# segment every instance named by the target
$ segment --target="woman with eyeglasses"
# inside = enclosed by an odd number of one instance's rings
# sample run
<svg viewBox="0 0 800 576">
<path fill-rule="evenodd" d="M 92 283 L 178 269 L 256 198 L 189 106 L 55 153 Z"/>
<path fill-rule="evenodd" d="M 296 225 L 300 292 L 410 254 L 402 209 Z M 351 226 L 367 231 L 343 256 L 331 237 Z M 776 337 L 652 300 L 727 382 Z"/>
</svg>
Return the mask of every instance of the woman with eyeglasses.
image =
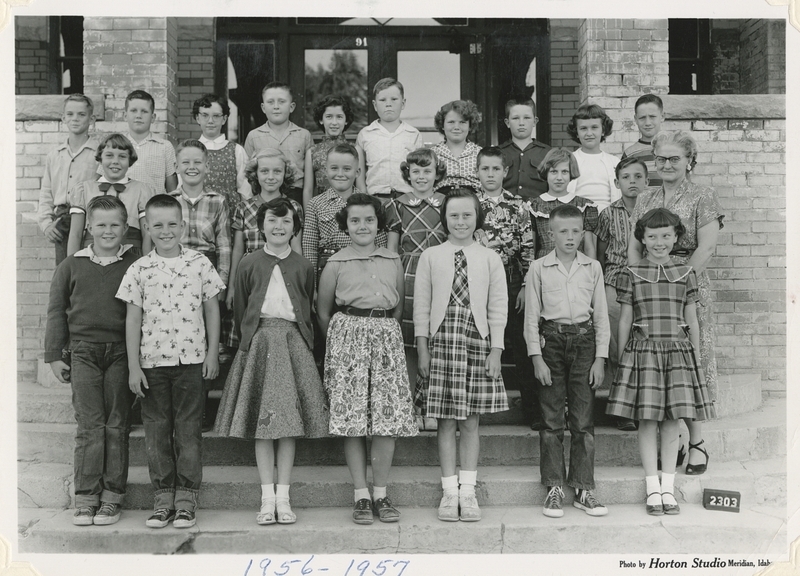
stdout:
<svg viewBox="0 0 800 576">
<path fill-rule="evenodd" d="M 717 369 L 715 357 L 715 337 L 711 290 L 707 266 L 714 253 L 724 216 L 716 192 L 712 188 L 695 184 L 690 180 L 691 172 L 695 168 L 698 150 L 696 141 L 687 131 L 659 132 L 652 141 L 657 172 L 664 182 L 660 188 L 645 189 L 638 197 L 631 219 L 634 223 L 651 209 L 663 207 L 678 215 L 686 231 L 678 240 L 670 255 L 676 263 L 690 265 L 697 275 L 699 295 L 697 310 L 700 336 L 700 362 L 705 378 L 705 382 L 710 399 L 716 402 L 717 390 Z M 709 456 L 703 445 L 702 426 L 700 422 L 686 420 L 690 436 L 686 475 L 698 475 L 706 472 Z M 644 249 L 642 244 L 632 233 L 628 245 L 628 264 L 636 263 L 644 257 Z"/>
</svg>

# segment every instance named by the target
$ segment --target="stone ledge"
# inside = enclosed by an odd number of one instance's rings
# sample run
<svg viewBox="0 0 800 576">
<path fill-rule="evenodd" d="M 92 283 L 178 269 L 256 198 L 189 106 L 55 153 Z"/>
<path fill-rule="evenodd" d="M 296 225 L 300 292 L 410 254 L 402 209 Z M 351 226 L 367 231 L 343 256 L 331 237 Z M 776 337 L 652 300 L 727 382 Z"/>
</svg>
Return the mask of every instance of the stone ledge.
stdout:
<svg viewBox="0 0 800 576">
<path fill-rule="evenodd" d="M 15 100 L 15 121 L 41 120 L 60 121 L 62 116 L 64 103 L 67 97 L 66 95 L 16 95 Z M 94 118 L 101 121 L 105 115 L 105 95 L 94 93 L 86 95 L 94 102 Z"/>
<path fill-rule="evenodd" d="M 665 111 L 666 120 L 693 119 L 786 119 L 786 96 L 782 94 L 760 94 L 752 95 L 662 95 Z"/>
</svg>

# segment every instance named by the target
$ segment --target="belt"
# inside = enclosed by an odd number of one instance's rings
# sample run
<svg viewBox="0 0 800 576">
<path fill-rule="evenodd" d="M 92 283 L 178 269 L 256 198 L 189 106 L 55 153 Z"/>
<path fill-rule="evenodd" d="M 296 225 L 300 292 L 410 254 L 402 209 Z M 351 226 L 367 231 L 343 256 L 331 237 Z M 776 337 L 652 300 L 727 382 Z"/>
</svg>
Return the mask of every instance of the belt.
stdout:
<svg viewBox="0 0 800 576">
<path fill-rule="evenodd" d="M 364 309 L 346 306 L 339 310 L 344 314 L 353 316 L 364 317 L 386 318 L 391 316 L 392 310 L 382 309 L 378 308 L 374 309 Z"/>
<path fill-rule="evenodd" d="M 543 320 L 541 327 L 542 329 L 547 328 L 555 330 L 557 333 L 580 334 L 586 334 L 593 329 L 593 325 L 591 319 L 581 323 L 574 324 L 558 323 L 553 321 Z"/>
</svg>

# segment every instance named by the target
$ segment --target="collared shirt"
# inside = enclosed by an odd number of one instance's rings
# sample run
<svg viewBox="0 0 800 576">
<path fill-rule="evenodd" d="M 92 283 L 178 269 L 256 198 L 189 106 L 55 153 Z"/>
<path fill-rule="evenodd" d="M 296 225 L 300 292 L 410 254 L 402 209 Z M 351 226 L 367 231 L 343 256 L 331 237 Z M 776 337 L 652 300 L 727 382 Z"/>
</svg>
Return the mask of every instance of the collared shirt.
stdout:
<svg viewBox="0 0 800 576">
<path fill-rule="evenodd" d="M 475 239 L 483 245 L 492 249 L 500 255 L 504 266 L 507 270 L 511 267 L 524 276 L 535 256 L 535 250 L 529 202 L 520 197 L 512 194 L 506 190 L 502 190 L 498 197 L 493 198 L 481 190 L 478 195 L 485 217 L 483 228 L 475 231 Z"/>
<path fill-rule="evenodd" d="M 565 204 L 569 203 L 580 209 L 583 215 L 584 230 L 594 233 L 597 227 L 598 215 L 597 207 L 594 203 L 571 192 L 559 197 L 553 196 L 548 192 L 530 201 L 531 212 L 535 234 L 536 258 L 542 258 L 554 249 L 555 245 L 549 234 L 549 213 L 560 203 Z"/>
<path fill-rule="evenodd" d="M 632 228 L 630 218 L 631 214 L 626 208 L 622 198 L 610 204 L 607 209 L 600 213 L 595 233 L 599 239 L 606 243 L 604 276 L 606 285 L 616 286 L 616 281 L 618 276 L 627 263 L 627 248 Z"/>
<path fill-rule="evenodd" d="M 649 182 L 647 187 L 659 188 L 663 184 L 663 180 L 658 174 L 651 142 L 647 142 L 640 139 L 627 148 L 625 150 L 621 158 L 633 157 L 638 158 L 644 161 L 647 168 L 647 174 Z"/>
<path fill-rule="evenodd" d="M 383 247 L 376 247 L 374 251 L 368 255 L 359 254 L 352 246 L 347 246 L 329 258 L 326 268 L 330 267 L 336 279 L 335 300 L 337 305 L 368 309 L 392 309 L 398 305 L 399 295 L 397 288 L 397 279 L 402 270 L 399 255 Z"/>
<path fill-rule="evenodd" d="M 140 230 L 140 219 L 144 217 L 146 204 L 153 194 L 153 190 L 146 184 L 142 182 L 125 178 L 117 183 L 125 185 L 125 190 L 120 193 L 112 186 L 105 192 L 100 191 L 99 184 L 108 180 L 102 176 L 97 180 L 88 180 L 81 183 L 71 190 L 69 196 L 70 214 L 85 214 L 89 203 L 95 196 L 112 195 L 120 199 L 125 206 L 128 213 L 128 226 Z M 89 222 L 87 217 L 84 227 L 88 228 Z"/>
<path fill-rule="evenodd" d="M 477 176 L 477 156 L 482 147 L 468 141 L 462 153 L 456 158 L 447 146 L 445 142 L 441 142 L 435 145 L 432 149 L 437 155 L 440 161 L 444 162 L 446 166 L 446 176 L 440 182 L 435 185 L 435 190 L 447 186 L 466 186 L 471 187 L 477 191 L 481 188 L 480 181 Z"/>
<path fill-rule="evenodd" d="M 387 195 L 393 189 L 399 192 L 410 192 L 412 187 L 403 180 L 400 166 L 410 152 L 423 146 L 422 136 L 416 128 L 402 121 L 394 132 L 390 132 L 381 124 L 379 120 L 375 120 L 360 131 L 356 139 L 356 146 L 364 152 L 367 171 L 365 178 L 368 193 L 373 195 L 378 194 Z"/>
<path fill-rule="evenodd" d="M 602 269 L 599 263 L 578 251 L 568 271 L 557 258 L 554 250 L 542 258 L 536 260 L 531 267 L 526 278 L 525 296 L 526 294 L 524 333 L 529 356 L 542 355 L 539 325 L 540 319 L 567 324 L 577 324 L 592 320 L 595 334 L 596 357 L 607 358 L 610 335 L 610 329 Z"/>
<path fill-rule="evenodd" d="M 131 134 L 127 133 L 126 135 L 133 145 L 137 155 L 137 161 L 128 169 L 128 176 L 135 180 L 141 181 L 147 184 L 153 189 L 155 194 L 166 193 L 165 180 L 175 174 L 177 165 L 174 147 L 169 141 L 156 137 L 153 133 L 149 133 L 141 143 L 137 143 Z"/>
<path fill-rule="evenodd" d="M 261 317 L 274 318 L 281 318 L 292 322 L 296 322 L 296 315 L 294 311 L 294 306 L 289 295 L 280 266 L 274 266 L 271 275 L 261 309 Z M 286 250 L 280 254 L 273 253 L 264 245 L 263 251 L 267 254 L 282 260 L 288 257 L 292 251 L 291 247 L 287 246 Z"/>
<path fill-rule="evenodd" d="M 223 196 L 215 192 L 204 189 L 197 198 L 191 199 L 181 186 L 170 194 L 178 200 L 181 205 L 185 224 L 180 243 L 188 248 L 202 252 L 217 252 L 217 273 L 227 286 L 231 263 L 231 240 L 230 225 L 227 208 Z"/>
<path fill-rule="evenodd" d="M 208 259 L 198 252 L 181 246 L 180 255 L 175 258 L 164 259 L 154 250 L 133 263 L 127 271 L 115 297 L 125 302 L 142 308 L 142 324 L 140 350 L 140 364 L 142 368 L 202 363 L 206 354 L 206 334 L 203 313 L 203 303 L 214 297 L 225 287 Z"/>
<path fill-rule="evenodd" d="M 95 263 L 101 266 L 106 266 L 115 262 L 122 260 L 122 255 L 130 249 L 132 248 L 132 245 L 122 244 L 119 248 L 116 254 L 111 256 L 97 256 L 93 249 L 93 244 L 89 244 L 86 248 L 80 250 L 74 253 L 75 258 L 84 257 L 89 258 L 91 262 Z"/>
<path fill-rule="evenodd" d="M 351 239 L 347 232 L 340 230 L 338 223 L 335 216 L 346 204 L 339 194 L 331 188 L 310 200 L 308 204 L 308 209 L 304 226 L 302 242 L 303 254 L 317 270 L 318 258 L 320 249 L 327 249 L 337 251 L 351 244 Z M 376 246 L 386 246 L 387 236 L 385 231 L 379 230 L 376 239 Z M 354 189 L 354 193 L 359 192 Z"/>
<path fill-rule="evenodd" d="M 244 200 L 251 197 L 252 193 L 250 185 L 246 178 L 245 172 L 247 160 L 247 155 L 244 148 L 240 144 L 236 144 L 234 149 L 236 168 L 236 184 L 238 192 Z M 202 134 L 198 140 L 206 146 L 207 150 L 214 151 L 223 149 L 230 141 L 222 134 L 213 140 L 208 139 Z"/>
<path fill-rule="evenodd" d="M 313 146 L 313 141 L 309 131 L 289 121 L 286 131 L 280 136 L 270 127 L 268 122 L 248 133 L 244 147 L 247 156 L 251 158 L 259 151 L 266 148 L 275 148 L 283 151 L 294 164 L 295 168 L 295 178 L 293 186 L 299 188 L 303 187 L 305 159 L 306 152 Z"/>
<path fill-rule="evenodd" d="M 244 241 L 245 253 L 253 252 L 260 249 L 265 246 L 265 242 L 262 232 L 258 229 L 257 222 L 257 215 L 258 209 L 265 201 L 260 193 L 239 203 L 235 209 L 231 224 L 231 237 L 238 231 L 242 232 L 244 236 Z M 304 226 L 304 215 L 302 207 L 299 203 L 290 199 L 292 205 L 299 216 L 301 221 L 301 226 Z"/>
<path fill-rule="evenodd" d="M 68 204 L 68 192 L 79 183 L 96 178 L 98 163 L 95 159 L 98 142 L 91 136 L 74 155 L 67 140 L 49 153 L 47 157 L 41 183 L 37 220 L 39 227 L 43 231 L 51 224 L 55 216 L 54 211 L 55 206 Z"/>
<path fill-rule="evenodd" d="M 503 187 L 517 195 L 530 199 L 548 191 L 548 186 L 546 180 L 542 180 L 537 169 L 551 147 L 533 138 L 522 151 L 511 139 L 499 145 L 508 167 L 508 172 L 503 182 Z"/>
</svg>

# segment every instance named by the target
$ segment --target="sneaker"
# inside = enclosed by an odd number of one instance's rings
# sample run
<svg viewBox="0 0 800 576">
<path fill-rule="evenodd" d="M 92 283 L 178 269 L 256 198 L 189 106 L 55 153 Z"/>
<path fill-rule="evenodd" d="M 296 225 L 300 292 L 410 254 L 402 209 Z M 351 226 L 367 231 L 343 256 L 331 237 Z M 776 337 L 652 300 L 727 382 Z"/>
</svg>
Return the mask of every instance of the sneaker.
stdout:
<svg viewBox="0 0 800 576">
<path fill-rule="evenodd" d="M 86 506 L 77 508 L 73 516 L 73 524 L 77 526 L 88 526 L 93 524 L 93 520 L 98 508 L 97 506 Z"/>
<path fill-rule="evenodd" d="M 561 486 L 552 486 L 549 490 L 543 506 L 543 514 L 546 516 L 555 518 L 562 517 L 564 513 L 562 506 L 564 495 L 564 493 Z"/>
<path fill-rule="evenodd" d="M 603 516 L 608 513 L 608 509 L 596 500 L 591 490 L 580 490 L 580 494 L 576 496 L 575 500 L 573 502 L 573 506 L 584 511 L 591 516 Z"/>
<path fill-rule="evenodd" d="M 372 501 L 368 498 L 363 498 L 354 503 L 353 514 L 353 521 L 357 524 L 372 524 L 373 520 Z"/>
<path fill-rule="evenodd" d="M 444 521 L 453 522 L 459 520 L 459 501 L 458 494 L 444 494 L 441 500 L 438 510 L 438 519 Z"/>
<path fill-rule="evenodd" d="M 476 495 L 474 494 L 467 494 L 459 497 L 460 515 L 460 520 L 466 522 L 473 522 L 481 520 L 481 512 L 477 502 Z"/>
<path fill-rule="evenodd" d="M 153 514 L 146 520 L 146 526 L 152 528 L 163 528 L 167 526 L 171 520 L 173 520 L 175 516 L 175 510 L 161 508 L 155 510 Z"/>
<path fill-rule="evenodd" d="M 189 528 L 195 525 L 196 519 L 195 513 L 196 512 L 184 509 L 181 509 L 176 512 L 173 524 L 174 528 Z"/>
<path fill-rule="evenodd" d="M 101 502 L 101 505 L 96 515 L 94 516 L 93 521 L 94 525 L 110 525 L 115 523 L 120 519 L 121 509 L 120 504 L 107 502 Z"/>
<path fill-rule="evenodd" d="M 378 515 L 381 522 L 387 523 L 398 522 L 400 517 L 400 513 L 392 504 L 388 496 L 382 498 L 376 499 L 373 504 L 374 513 Z"/>
</svg>

